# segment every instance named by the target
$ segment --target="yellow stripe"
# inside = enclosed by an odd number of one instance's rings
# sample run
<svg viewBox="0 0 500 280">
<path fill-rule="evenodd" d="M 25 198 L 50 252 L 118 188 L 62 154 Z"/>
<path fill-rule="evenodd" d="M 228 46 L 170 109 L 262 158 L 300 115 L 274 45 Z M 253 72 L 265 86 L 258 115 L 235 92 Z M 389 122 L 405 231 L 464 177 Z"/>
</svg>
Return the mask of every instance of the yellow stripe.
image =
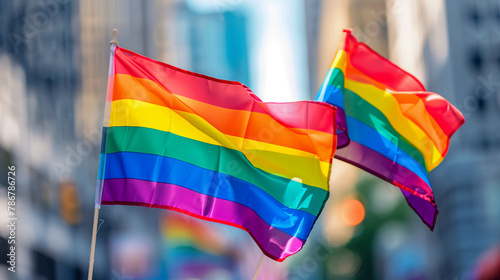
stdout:
<svg viewBox="0 0 500 280">
<path fill-rule="evenodd" d="M 337 51 L 336 55 L 330 67 L 331 68 L 336 68 L 340 69 L 345 75 L 345 73 L 347 62 L 347 54 L 344 50 L 341 50 Z"/>
<path fill-rule="evenodd" d="M 268 114 L 243 110 L 230 109 L 209 104 L 193 99 L 171 93 L 162 86 L 154 81 L 147 79 L 136 78 L 128 75 L 118 74 L 115 79 L 115 86 L 113 100 L 128 99 L 132 99 L 167 107 L 176 110 L 180 110 L 198 115 L 205 119 L 224 134 L 247 138 L 272 144 L 302 150 L 319 156 L 322 161 L 329 162 L 331 158 L 332 145 L 328 142 L 334 142 L 334 135 L 325 132 L 304 128 L 289 127 L 281 123 Z M 309 139 L 319 139 L 322 141 L 314 141 L 312 147 Z M 240 125 L 249 122 L 248 126 Z M 248 132 L 253 137 L 247 137 Z M 332 139 L 326 142 L 325 139 Z"/>
<path fill-rule="evenodd" d="M 390 123 L 396 131 L 422 153 L 430 170 L 437 166 L 443 159 L 443 157 L 439 151 L 435 142 L 417 125 L 409 119 L 404 116 L 400 109 L 399 103 L 391 93 L 380 89 L 372 85 L 359 82 L 348 79 L 345 79 L 344 87 L 352 91 L 381 111 L 386 116 Z"/>
<path fill-rule="evenodd" d="M 173 239 L 178 239 L 193 240 L 194 238 L 190 230 L 187 229 L 182 227 L 176 227 L 172 228 L 168 228 L 165 232 L 165 236 L 168 238 Z"/>
<path fill-rule="evenodd" d="M 136 100 L 127 99 L 113 101 L 111 106 L 110 127 L 117 126 L 128 126 L 145 127 L 173 133 L 177 135 L 214 145 L 222 146 L 231 149 L 241 151 L 255 167 L 276 175 L 290 179 L 297 177 L 305 184 L 328 190 L 328 184 L 324 184 L 329 174 L 330 162 L 319 161 L 318 156 L 304 151 L 244 138 L 227 135 L 219 131 L 198 115 Z M 306 177 L 301 176 L 306 173 Z"/>
</svg>

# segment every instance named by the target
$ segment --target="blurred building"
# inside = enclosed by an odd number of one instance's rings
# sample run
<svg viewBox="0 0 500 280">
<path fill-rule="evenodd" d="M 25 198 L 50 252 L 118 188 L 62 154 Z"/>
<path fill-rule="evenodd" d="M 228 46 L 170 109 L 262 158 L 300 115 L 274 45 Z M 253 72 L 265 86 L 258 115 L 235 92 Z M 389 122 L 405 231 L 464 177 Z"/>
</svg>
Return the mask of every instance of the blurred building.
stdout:
<svg viewBox="0 0 500 280">
<path fill-rule="evenodd" d="M 78 279 L 82 274 L 82 262 L 74 252 L 79 252 L 79 244 L 85 244 L 84 240 L 74 233 L 81 221 L 79 216 L 80 206 L 79 195 L 70 176 L 63 181 L 56 178 L 50 164 L 68 153 L 64 148 L 71 143 L 75 143 L 74 122 L 74 102 L 79 84 L 79 70 L 77 61 L 77 49 L 74 48 L 76 26 L 72 24 L 72 19 L 78 11 L 71 1 L 47 1 L 38 2 L 26 1 L 3 1 L 0 5 L 0 50 L 2 78 L 0 91 L 2 111 L 1 132 L 2 136 L 0 161 L 3 169 L 9 164 L 16 166 L 16 213 L 18 220 L 16 231 L 16 242 L 17 266 L 16 279 L 55 279 L 59 277 Z M 6 192 L 7 178 L 1 177 L 1 191 Z M 6 232 L 2 230 L 0 243 L 5 247 Z M 14 277 L 13 273 L 4 277 Z M 6 264 L 2 257 L 2 266 Z M 6 207 L 6 200 L 1 206 Z M 62 199 L 66 204 L 59 203 Z M 7 197 L 2 194 L 2 199 Z"/>
<path fill-rule="evenodd" d="M 222 1 L 209 1 L 204 4 L 200 1 L 190 1 L 180 2 L 171 5 L 172 12 L 167 21 L 167 25 L 176 27 L 168 29 L 171 32 L 165 33 L 168 37 L 170 53 L 165 61 L 178 67 L 191 71 L 226 80 L 236 80 L 249 86 L 249 72 L 248 31 L 249 17 L 238 1 L 233 4 Z"/>
<path fill-rule="evenodd" d="M 332 62 L 336 52 L 343 42 L 344 36 L 342 31 L 349 28 L 353 29 L 353 35 L 357 37 L 360 41 L 364 42 L 381 55 L 387 57 L 388 52 L 387 29 L 387 22 L 386 11 L 391 7 L 386 7 L 385 0 L 344 0 L 340 1 L 328 0 L 322 0 L 319 16 L 319 28 L 318 48 L 314 52 L 316 56 L 318 71 L 314 81 L 316 89 L 313 96 L 314 98 Z"/>
<path fill-rule="evenodd" d="M 161 17 L 153 5 L 132 1 L 98 1 L 45 0 L 41 1 L 1 1 L 0 6 L 0 109 L 0 167 L 5 171 L 9 165 L 16 165 L 16 208 L 18 220 L 17 233 L 17 274 L 0 274 L 1 279 L 66 279 L 85 279 L 87 274 L 101 127 L 106 87 L 109 56 L 109 43 L 113 28 L 122 28 L 127 31 L 120 34 L 119 38 L 128 48 L 153 57 L 165 49 L 149 43 L 158 29 L 154 20 Z M 139 209 L 126 216 L 117 214 L 121 209 L 110 208 L 100 216 L 105 222 L 99 231 L 95 265 L 94 279 L 108 279 L 121 276 L 121 269 L 110 270 L 112 255 L 109 244 L 120 235 L 118 228 L 138 228 L 153 240 L 158 214 L 153 211 L 145 215 Z M 7 208 L 7 172 L 1 172 L 1 206 Z M 7 231 L 0 229 L 0 246 L 7 249 Z M 5 273 L 6 255 L 1 255 L 1 273 Z"/>
<path fill-rule="evenodd" d="M 314 100 L 316 94 L 320 86 L 316 83 L 317 78 L 323 75 L 323 73 L 318 73 L 318 52 L 319 44 L 320 28 L 321 6 L 322 0 L 311 0 L 304 2 L 304 19 L 306 42 L 308 70 L 308 78 L 309 86 L 308 95 L 305 96 L 309 100 Z"/>
<path fill-rule="evenodd" d="M 391 57 L 399 64 L 425 81 L 426 89 L 439 93 L 452 102 L 464 114 L 466 121 L 452 140 L 447 158 L 431 175 L 437 202 L 440 212 L 437 223 L 436 232 L 439 238 L 440 263 L 441 278 L 456 279 L 466 279 L 471 276 L 472 271 L 481 254 L 500 241 L 500 207 L 498 203 L 500 196 L 500 138 L 498 131 L 500 117 L 499 113 L 500 71 L 499 57 L 500 31 L 500 1 L 442 1 L 399 2 L 400 12 L 392 15 L 389 21 L 391 48 Z"/>
</svg>

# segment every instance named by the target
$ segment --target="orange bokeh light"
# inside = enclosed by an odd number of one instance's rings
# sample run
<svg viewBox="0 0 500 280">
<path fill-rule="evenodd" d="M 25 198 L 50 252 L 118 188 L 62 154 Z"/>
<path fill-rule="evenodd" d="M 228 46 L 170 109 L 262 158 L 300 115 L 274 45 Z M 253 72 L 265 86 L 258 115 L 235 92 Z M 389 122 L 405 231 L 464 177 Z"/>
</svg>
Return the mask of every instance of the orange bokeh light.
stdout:
<svg viewBox="0 0 500 280">
<path fill-rule="evenodd" d="M 344 223 L 351 226 L 355 226 L 361 223 L 364 218 L 365 214 L 365 210 L 363 204 L 359 201 L 355 199 L 349 199 L 345 201 L 344 201 L 341 207 L 341 218 Z"/>
</svg>

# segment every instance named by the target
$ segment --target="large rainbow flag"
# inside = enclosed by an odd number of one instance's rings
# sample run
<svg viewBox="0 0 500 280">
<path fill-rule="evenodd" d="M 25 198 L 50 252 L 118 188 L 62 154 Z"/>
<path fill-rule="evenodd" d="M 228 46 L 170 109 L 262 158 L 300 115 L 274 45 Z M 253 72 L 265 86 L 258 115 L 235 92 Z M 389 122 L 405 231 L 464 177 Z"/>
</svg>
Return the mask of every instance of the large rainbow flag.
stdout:
<svg viewBox="0 0 500 280">
<path fill-rule="evenodd" d="M 393 184 L 401 189 L 409 204 L 429 227 L 433 230 L 438 212 L 428 174 L 434 168 L 443 160 L 448 150 L 449 141 L 454 132 L 465 122 L 462 114 L 452 105 L 440 95 L 426 91 L 423 85 L 413 76 L 379 55 L 363 43 L 359 43 L 349 30 L 344 30 L 346 34 L 344 45 L 337 53 L 316 98 L 319 101 L 323 101 L 336 106 L 338 111 L 336 120 L 338 136 L 338 150 L 335 157 L 367 171 Z"/>
<path fill-rule="evenodd" d="M 288 103 L 263 103 L 242 83 L 220 80 L 176 68 L 153 60 L 113 45 L 104 125 L 96 201 L 96 205 L 107 204 L 135 205 L 175 210 L 199 218 L 230 225 L 246 230 L 269 258 L 280 261 L 300 250 L 305 242 L 329 195 L 328 182 L 332 159 L 336 148 L 335 107 L 322 102 L 307 101 Z"/>
</svg>

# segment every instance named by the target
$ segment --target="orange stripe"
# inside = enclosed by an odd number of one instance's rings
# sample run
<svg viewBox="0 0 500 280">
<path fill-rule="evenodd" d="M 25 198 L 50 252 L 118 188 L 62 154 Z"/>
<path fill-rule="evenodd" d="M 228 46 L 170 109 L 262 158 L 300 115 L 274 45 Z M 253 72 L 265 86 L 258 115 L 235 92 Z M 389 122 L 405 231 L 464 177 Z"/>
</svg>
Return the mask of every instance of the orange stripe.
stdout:
<svg viewBox="0 0 500 280">
<path fill-rule="evenodd" d="M 422 103 L 427 111 L 432 117 L 436 123 L 442 130 L 444 134 L 450 138 L 458 128 L 465 121 L 460 111 L 456 108 L 442 96 L 436 93 L 424 91 L 426 92 L 398 92 L 398 96 L 394 96 L 402 103 L 406 103 L 410 102 L 417 103 Z M 407 101 L 406 98 L 413 99 Z M 413 97 L 406 97 L 411 95 Z"/>
<path fill-rule="evenodd" d="M 422 99 L 414 94 L 406 93 L 395 92 L 391 92 L 398 102 L 403 115 L 412 121 L 424 131 L 435 142 L 438 149 L 444 158 L 448 150 L 448 146 L 449 138 L 447 134 L 445 134 L 442 128 L 428 112 L 424 103 Z M 428 114 L 423 114 L 424 111 Z"/>
<path fill-rule="evenodd" d="M 325 139 L 331 138 L 333 143 L 335 136 L 324 132 L 308 129 L 296 128 L 292 128 L 284 126 L 267 114 L 240 110 L 228 109 L 209 104 L 182 96 L 172 94 L 161 85 L 149 79 L 138 78 L 124 74 L 116 74 L 114 82 L 113 101 L 125 99 L 132 99 L 166 107 L 176 110 L 195 114 L 203 118 L 218 130 L 225 134 L 277 145 L 304 151 L 318 155 L 321 161 L 329 162 L 332 156 L 329 152 L 332 148 L 311 145 L 311 143 L 319 143 L 311 139 L 320 138 Z"/>
</svg>

